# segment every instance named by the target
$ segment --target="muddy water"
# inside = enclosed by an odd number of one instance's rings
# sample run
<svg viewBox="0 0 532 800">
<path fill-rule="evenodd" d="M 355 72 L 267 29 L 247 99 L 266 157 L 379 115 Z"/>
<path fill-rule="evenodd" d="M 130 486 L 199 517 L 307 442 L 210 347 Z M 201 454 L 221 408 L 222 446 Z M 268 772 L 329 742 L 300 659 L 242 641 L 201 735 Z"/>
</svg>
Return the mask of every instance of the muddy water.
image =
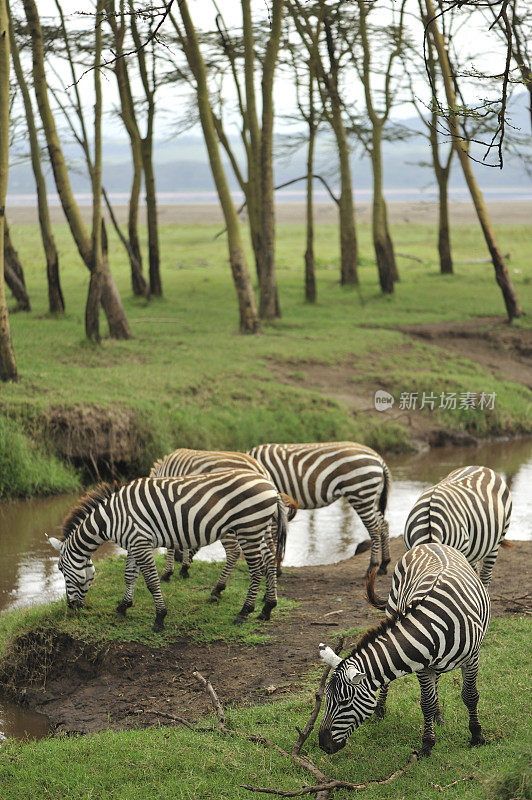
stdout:
<svg viewBox="0 0 532 800">
<path fill-rule="evenodd" d="M 483 464 L 491 467 L 502 474 L 511 487 L 513 498 L 513 510 L 509 538 L 532 540 L 532 439 L 518 441 L 491 443 L 480 447 L 435 449 L 426 453 L 387 458 L 394 480 L 387 511 L 391 536 L 400 536 L 409 510 L 423 489 L 439 480 L 454 468 L 470 464 Z M 64 581 L 57 569 L 57 555 L 47 542 L 44 533 L 55 535 L 63 517 L 76 499 L 76 495 L 0 504 L 0 612 L 26 605 L 44 602 L 64 595 Z M 333 563 L 352 556 L 358 543 L 367 537 L 364 527 L 348 505 L 341 500 L 329 507 L 312 511 L 300 511 L 290 526 L 285 562 L 286 566 L 297 566 Z M 0 740 L 7 735 L 21 737 L 27 732 L 36 737 L 47 734 L 47 720 L 0 701 Z M 223 548 L 218 543 L 200 551 L 197 557 L 206 560 L 223 559 Z M 100 549 L 98 555 L 104 555 L 114 548 L 108 546 Z"/>
</svg>

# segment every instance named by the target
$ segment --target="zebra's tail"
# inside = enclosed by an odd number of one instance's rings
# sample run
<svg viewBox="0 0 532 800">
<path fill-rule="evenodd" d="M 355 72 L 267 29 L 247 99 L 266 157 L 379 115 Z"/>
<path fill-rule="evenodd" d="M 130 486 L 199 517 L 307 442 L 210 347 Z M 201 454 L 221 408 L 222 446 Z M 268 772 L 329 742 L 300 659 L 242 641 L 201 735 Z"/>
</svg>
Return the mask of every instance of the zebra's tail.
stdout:
<svg viewBox="0 0 532 800">
<path fill-rule="evenodd" d="M 374 585 L 377 573 L 377 565 L 366 575 L 365 583 L 366 593 L 366 598 L 372 606 L 380 610 L 384 610 L 387 604 L 387 600 L 380 597 L 376 594 Z"/>
<path fill-rule="evenodd" d="M 296 514 L 300 504 L 287 494 L 281 493 L 280 492 L 280 496 L 286 508 L 287 512 L 287 517 L 288 521 L 292 521 Z"/>
<path fill-rule="evenodd" d="M 277 532 L 276 555 L 276 566 L 280 567 L 284 557 L 285 553 L 288 523 L 289 516 L 287 512 L 283 495 L 279 494 L 277 502 Z"/>
<path fill-rule="evenodd" d="M 384 482 L 382 491 L 380 496 L 378 504 L 379 510 L 383 515 L 385 512 L 387 507 L 388 495 L 391 484 L 391 474 L 389 468 L 383 461 Z"/>
<path fill-rule="evenodd" d="M 508 549 L 510 549 L 514 547 L 514 543 L 506 539 L 502 539 L 500 543 L 500 547 Z"/>
</svg>

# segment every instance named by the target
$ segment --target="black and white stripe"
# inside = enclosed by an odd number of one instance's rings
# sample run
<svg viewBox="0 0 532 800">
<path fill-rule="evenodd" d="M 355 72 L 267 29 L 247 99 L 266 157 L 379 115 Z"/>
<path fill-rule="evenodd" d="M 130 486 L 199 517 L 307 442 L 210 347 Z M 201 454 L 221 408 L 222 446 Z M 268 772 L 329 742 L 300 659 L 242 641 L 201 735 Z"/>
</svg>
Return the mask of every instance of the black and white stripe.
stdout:
<svg viewBox="0 0 532 800">
<path fill-rule="evenodd" d="M 435 742 L 434 722 L 440 715 L 437 690 L 439 676 L 457 667 L 462 669 L 463 681 L 462 698 L 469 712 L 469 727 L 472 735 L 471 744 L 482 744 L 483 740 L 477 714 L 478 694 L 476 687 L 480 646 L 487 629 L 489 620 L 489 597 L 486 589 L 463 555 L 453 548 L 437 543 L 419 545 L 406 553 L 395 568 L 391 590 L 386 606 L 388 620 L 365 634 L 350 655 L 342 661 L 330 648 L 320 645 L 321 655 L 334 669 L 326 689 L 326 704 L 319 735 L 320 747 L 330 754 L 342 748 L 350 734 L 384 702 L 388 685 L 395 679 L 409 673 L 416 673 L 421 687 L 421 706 L 424 717 L 424 725 L 422 754 L 429 755 Z M 367 582 L 370 599 L 374 572 Z M 382 697 L 377 702 L 377 693 L 380 688 Z"/>
<path fill-rule="evenodd" d="M 249 592 L 236 620 L 242 621 L 254 608 L 264 563 L 267 585 L 264 605 L 260 618 L 268 619 L 277 602 L 276 575 L 271 530 L 275 520 L 279 520 L 279 540 L 286 538 L 286 511 L 272 482 L 253 472 L 234 471 L 178 478 L 141 478 L 115 489 L 104 485 L 88 495 L 69 515 L 63 525 L 64 541 L 49 540 L 60 552 L 59 567 L 65 578 L 68 605 L 81 606 L 94 574 L 91 555 L 104 541 L 114 541 L 127 551 L 125 578 L 126 591 L 117 611 L 123 614 L 132 603 L 134 585 L 140 570 L 155 601 L 156 615 L 154 631 L 162 628 L 166 611 L 152 550 L 158 547 L 189 549 L 201 547 L 224 537 L 231 531 L 236 537 L 250 570 Z M 214 590 L 218 597 L 225 586 L 226 566 Z"/>
<path fill-rule="evenodd" d="M 510 490 L 500 475 L 487 467 L 479 466 L 468 466 L 454 470 L 440 482 L 424 491 L 413 507 L 408 517 L 404 534 L 404 541 L 407 549 L 422 543 L 438 541 L 453 547 L 461 552 L 471 564 L 481 566 L 480 577 L 485 586 L 489 586 L 493 568 L 499 549 L 509 526 L 512 507 Z"/>
<path fill-rule="evenodd" d="M 178 477 L 186 475 L 211 474 L 215 472 L 236 469 L 252 471 L 271 481 L 268 471 L 252 457 L 244 453 L 228 451 L 208 451 L 180 448 L 156 461 L 151 468 L 150 477 Z M 168 581 L 173 574 L 175 558 L 177 552 L 181 561 L 180 575 L 184 578 L 188 577 L 189 567 L 197 549 L 179 551 L 169 547 L 167 554 L 165 569 L 161 576 L 162 580 Z M 234 534 L 230 532 L 221 540 L 226 553 L 226 563 L 235 564 L 240 554 L 240 548 Z"/>
<path fill-rule="evenodd" d="M 384 517 L 391 480 L 390 471 L 381 456 L 368 447 L 352 442 L 337 442 L 333 443 L 293 444 L 264 444 L 252 448 L 247 452 L 267 469 L 279 491 L 286 493 L 296 501 L 301 509 L 313 509 L 329 505 L 344 496 L 361 519 L 371 538 L 370 569 L 379 563 L 380 552 L 380 572 L 385 573 L 389 562 L 388 525 Z"/>
</svg>

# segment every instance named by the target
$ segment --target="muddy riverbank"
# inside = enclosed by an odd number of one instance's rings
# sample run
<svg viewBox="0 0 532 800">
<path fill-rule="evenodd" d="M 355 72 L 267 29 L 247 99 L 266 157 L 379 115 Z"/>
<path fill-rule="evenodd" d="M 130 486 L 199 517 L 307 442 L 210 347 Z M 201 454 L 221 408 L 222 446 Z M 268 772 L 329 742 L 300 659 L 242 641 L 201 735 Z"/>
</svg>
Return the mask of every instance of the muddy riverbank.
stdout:
<svg viewBox="0 0 532 800">
<path fill-rule="evenodd" d="M 298 603 L 288 616 L 274 617 L 267 625 L 271 639 L 265 644 L 249 647 L 215 642 L 208 645 L 199 645 L 185 638 L 163 648 L 153 648 L 136 643 L 110 643 L 100 649 L 62 636 L 54 643 L 50 655 L 50 642 L 40 642 L 35 634 L 20 641 L 19 646 L 27 651 L 26 665 L 35 678 L 31 684 L 21 668 L 16 677 L 17 690 L 26 707 L 47 715 L 53 731 L 87 733 L 101 730 L 143 727 L 171 723 L 173 717 L 181 716 L 193 721 L 210 710 L 207 698 L 191 675 L 196 668 L 210 677 L 225 705 L 275 700 L 298 690 L 302 676 L 317 662 L 317 646 L 320 641 L 334 642 L 340 630 L 366 627 L 375 623 L 380 617 L 364 600 L 363 585 L 367 553 L 333 565 L 287 569 L 281 579 L 280 592 Z M 491 587 L 493 617 L 527 613 L 532 610 L 525 594 L 529 585 L 532 542 L 515 542 L 513 548 L 500 550 Z M 48 662 L 46 681 L 39 680 L 39 660 L 46 650 Z M 392 564 L 403 552 L 402 540 L 394 539 L 391 544 Z M 379 579 L 379 590 L 384 593 L 390 585 L 390 576 Z M 346 648 L 355 641 L 353 634 L 347 637 Z"/>
</svg>

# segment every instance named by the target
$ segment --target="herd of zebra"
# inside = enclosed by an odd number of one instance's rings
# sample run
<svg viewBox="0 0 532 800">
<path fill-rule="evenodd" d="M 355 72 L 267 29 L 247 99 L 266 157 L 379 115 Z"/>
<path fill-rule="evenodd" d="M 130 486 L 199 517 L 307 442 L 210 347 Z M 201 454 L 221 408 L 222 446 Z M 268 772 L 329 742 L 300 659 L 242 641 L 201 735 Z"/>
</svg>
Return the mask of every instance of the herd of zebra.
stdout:
<svg viewBox="0 0 532 800">
<path fill-rule="evenodd" d="M 353 729 L 372 714 L 383 715 L 389 682 L 408 673 L 418 674 L 424 723 L 422 754 L 429 754 L 434 744 L 434 721 L 441 720 L 437 690 L 439 675 L 460 666 L 463 674 L 462 698 L 469 712 L 472 745 L 484 742 L 477 714 L 478 693 L 476 687 L 479 648 L 489 623 L 489 584 L 498 549 L 504 542 L 511 514 L 511 494 L 502 477 L 487 467 L 469 466 L 452 471 L 444 480 L 424 491 L 409 514 L 403 535 L 407 551 L 395 568 L 388 600 L 379 599 L 374 588 L 377 573 L 385 574 L 389 560 L 389 528 L 384 516 L 392 477 L 384 459 L 371 448 L 351 442 L 309 444 L 264 444 L 243 453 L 180 449 L 154 463 L 149 477 L 142 477 L 121 486 L 103 484 L 85 496 L 63 521 L 61 540 L 50 538 L 50 542 L 60 553 L 58 567 L 64 575 L 68 607 L 81 607 L 96 572 L 90 556 L 104 541 L 113 541 L 127 551 L 124 595 L 116 610 L 123 615 L 133 603 L 133 589 L 140 570 L 154 599 L 156 614 L 153 630 L 161 631 L 167 612 L 154 559 L 154 547 L 168 549 L 163 580 L 171 579 L 176 557 L 182 561 L 181 576 L 186 577 L 196 550 L 219 539 L 225 548 L 226 562 L 209 599 L 218 602 L 241 552 L 250 568 L 248 593 L 235 621 L 242 623 L 254 609 L 261 578 L 265 575 L 266 589 L 260 619 L 268 620 L 277 602 L 277 580 L 285 548 L 288 525 L 298 508 L 316 509 L 344 497 L 362 520 L 372 542 L 365 589 L 370 603 L 386 611 L 386 620 L 364 635 L 348 658 L 342 659 L 328 647 L 320 645 L 320 655 L 334 670 L 327 686 L 325 710 L 320 729 L 320 747 L 331 754 L 343 747 Z"/>
</svg>

